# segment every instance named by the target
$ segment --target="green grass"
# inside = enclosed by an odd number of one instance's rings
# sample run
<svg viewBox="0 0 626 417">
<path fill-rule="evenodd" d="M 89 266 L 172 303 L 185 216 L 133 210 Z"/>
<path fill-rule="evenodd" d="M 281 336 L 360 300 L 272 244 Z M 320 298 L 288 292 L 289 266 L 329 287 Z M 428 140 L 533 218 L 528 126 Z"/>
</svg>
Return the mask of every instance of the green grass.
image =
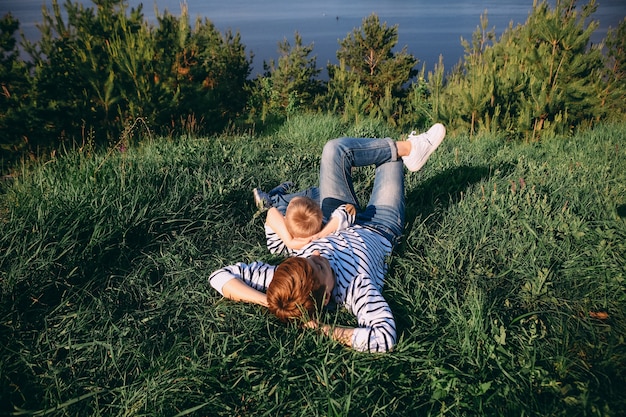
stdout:
<svg viewBox="0 0 626 417">
<path fill-rule="evenodd" d="M 17 415 L 92 416 L 285 416 L 496 415 L 619 416 L 626 410 L 626 291 L 624 282 L 626 266 L 626 125 L 602 126 L 569 139 L 554 139 L 535 146 L 508 142 L 504 137 L 448 138 L 422 171 L 407 175 L 407 225 L 405 238 L 393 256 L 384 292 L 396 316 L 400 339 L 395 351 L 384 355 L 356 353 L 318 335 L 282 325 L 261 308 L 223 300 L 207 283 L 211 271 L 237 261 L 280 260 L 265 253 L 262 216 L 255 212 L 250 190 L 256 186 L 269 188 L 288 178 L 301 187 L 317 183 L 318 158 L 325 140 L 342 135 L 394 135 L 380 125 L 346 126 L 333 117 L 296 117 L 271 135 L 153 141 L 124 152 L 96 153 L 76 152 L 27 169 L 11 183 L 5 183 L 0 198 L 0 412 Z M 364 199 L 371 181 L 371 170 L 358 170 L 358 193 Z M 352 316 L 340 311 L 324 319 L 353 325 Z M 597 312 L 609 314 L 607 319 L 591 316 Z"/>
</svg>

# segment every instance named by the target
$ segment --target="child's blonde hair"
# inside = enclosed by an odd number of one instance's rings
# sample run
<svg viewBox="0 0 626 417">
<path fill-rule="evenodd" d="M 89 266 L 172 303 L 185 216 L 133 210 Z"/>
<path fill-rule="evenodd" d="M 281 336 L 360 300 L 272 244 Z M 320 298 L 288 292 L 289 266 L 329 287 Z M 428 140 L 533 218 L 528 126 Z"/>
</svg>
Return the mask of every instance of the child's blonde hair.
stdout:
<svg viewBox="0 0 626 417">
<path fill-rule="evenodd" d="M 295 197 L 290 201 L 286 210 L 285 219 L 285 223 L 288 230 L 292 237 L 297 238 L 304 238 L 309 237 L 317 233 L 322 229 L 323 215 L 320 206 L 311 198 L 303 196 Z"/>
</svg>

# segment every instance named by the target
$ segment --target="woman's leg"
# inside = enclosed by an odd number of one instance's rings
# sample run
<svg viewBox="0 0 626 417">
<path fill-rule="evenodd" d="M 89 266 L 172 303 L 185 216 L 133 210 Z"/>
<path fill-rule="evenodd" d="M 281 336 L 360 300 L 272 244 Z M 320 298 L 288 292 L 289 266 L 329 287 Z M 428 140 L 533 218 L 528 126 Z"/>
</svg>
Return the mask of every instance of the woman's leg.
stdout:
<svg viewBox="0 0 626 417">
<path fill-rule="evenodd" d="M 398 154 L 398 149 L 395 142 L 389 138 L 383 139 L 353 138 L 339 138 L 328 142 L 324 148 L 320 168 L 320 192 L 321 204 L 324 215 L 328 216 L 341 204 L 350 203 L 358 207 L 358 203 L 354 190 L 352 174 L 352 167 L 367 166 L 372 165 L 376 166 L 376 174 L 372 194 L 367 207 L 359 215 L 360 223 L 376 227 L 387 235 L 392 242 L 401 235 L 404 224 L 404 192 L 403 163 Z"/>
<path fill-rule="evenodd" d="M 367 207 L 356 217 L 360 223 L 377 229 L 387 236 L 392 243 L 396 243 L 403 231 L 405 210 L 404 195 L 404 165 L 411 171 L 419 170 L 445 137 L 446 130 L 442 124 L 437 123 L 426 132 L 416 136 L 414 131 L 406 141 L 395 142 L 388 138 L 382 139 L 339 138 L 330 141 L 324 146 L 320 169 L 320 194 L 322 210 L 327 219 L 333 210 L 343 203 L 350 203 L 358 207 L 358 202 L 354 191 L 352 175 L 352 167 L 375 165 L 376 171 L 373 190 Z"/>
<path fill-rule="evenodd" d="M 399 160 L 379 165 L 376 169 L 373 190 L 366 208 L 358 214 L 357 219 L 358 223 L 375 228 L 385 236 L 394 246 L 400 239 L 404 230 L 405 220 L 404 177 L 404 166 L 403 161 Z"/>
</svg>

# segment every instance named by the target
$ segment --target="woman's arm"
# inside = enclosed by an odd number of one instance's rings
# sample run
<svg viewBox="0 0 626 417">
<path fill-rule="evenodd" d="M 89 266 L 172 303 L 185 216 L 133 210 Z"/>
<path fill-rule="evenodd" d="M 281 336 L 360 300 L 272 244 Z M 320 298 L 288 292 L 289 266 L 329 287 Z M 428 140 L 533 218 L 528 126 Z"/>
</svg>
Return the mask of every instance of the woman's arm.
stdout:
<svg viewBox="0 0 626 417">
<path fill-rule="evenodd" d="M 379 288 L 375 286 L 366 275 L 358 275 L 351 283 L 347 289 L 345 307 L 355 315 L 360 326 L 352 331 L 351 347 L 359 351 L 380 352 L 390 351 L 394 347 L 397 338 L 394 318 L 388 304 L 382 295 Z"/>
<path fill-rule="evenodd" d="M 222 294 L 227 298 L 232 300 L 257 304 L 268 307 L 266 294 L 250 287 L 238 279 L 232 279 L 225 283 L 222 288 Z"/>
<path fill-rule="evenodd" d="M 367 352 L 388 352 L 395 346 L 397 337 L 394 318 L 388 304 L 378 289 L 366 275 L 357 275 L 349 285 L 346 296 L 345 307 L 356 316 L 359 327 L 348 327 L 324 324 L 319 324 L 315 319 L 306 323 L 305 327 L 316 329 L 325 335 L 337 341 L 358 351 Z"/>
<path fill-rule="evenodd" d="M 330 337 L 335 340 L 348 347 L 352 347 L 352 343 L 354 328 L 339 326 L 332 326 L 325 324 L 320 325 L 317 320 L 311 320 L 305 324 L 305 327 L 317 330 L 326 336 Z"/>
<path fill-rule="evenodd" d="M 219 292 L 225 297 L 233 300 L 258 304 L 263 306 L 267 306 L 267 300 L 264 291 L 272 280 L 275 266 L 259 262 L 255 262 L 251 264 L 240 263 L 222 268 L 212 273 L 209 279 L 211 286 Z"/>
</svg>

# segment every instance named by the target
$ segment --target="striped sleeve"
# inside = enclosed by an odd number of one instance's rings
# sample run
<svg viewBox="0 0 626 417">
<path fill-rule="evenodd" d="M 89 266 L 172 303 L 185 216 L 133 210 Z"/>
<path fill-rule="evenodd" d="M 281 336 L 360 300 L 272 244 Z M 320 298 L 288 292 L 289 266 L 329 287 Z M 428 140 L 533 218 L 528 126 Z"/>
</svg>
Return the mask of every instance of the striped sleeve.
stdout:
<svg viewBox="0 0 626 417">
<path fill-rule="evenodd" d="M 339 224 L 336 231 L 344 230 L 353 225 L 354 225 L 356 218 L 355 214 L 350 213 L 346 210 L 346 206 L 347 205 L 343 204 L 333 211 L 330 218 L 335 218 L 338 220 Z"/>
<path fill-rule="evenodd" d="M 296 252 L 286 246 L 283 241 L 273 229 L 269 226 L 265 224 L 265 231 L 267 247 L 270 253 L 276 255 L 289 256 L 291 255 Z"/>
<path fill-rule="evenodd" d="M 391 351 L 396 342 L 396 333 L 395 322 L 390 308 L 380 291 L 366 275 L 357 275 L 348 288 L 345 307 L 357 317 L 359 327 L 354 330 L 352 342 L 352 347 L 358 351 L 381 352 Z"/>
<path fill-rule="evenodd" d="M 209 279 L 211 286 L 223 295 L 222 289 L 225 283 L 233 279 L 239 279 L 250 287 L 260 291 L 265 292 L 271 281 L 276 267 L 271 265 L 260 262 L 254 262 L 250 264 L 239 263 L 222 268 L 212 273 Z"/>
</svg>

